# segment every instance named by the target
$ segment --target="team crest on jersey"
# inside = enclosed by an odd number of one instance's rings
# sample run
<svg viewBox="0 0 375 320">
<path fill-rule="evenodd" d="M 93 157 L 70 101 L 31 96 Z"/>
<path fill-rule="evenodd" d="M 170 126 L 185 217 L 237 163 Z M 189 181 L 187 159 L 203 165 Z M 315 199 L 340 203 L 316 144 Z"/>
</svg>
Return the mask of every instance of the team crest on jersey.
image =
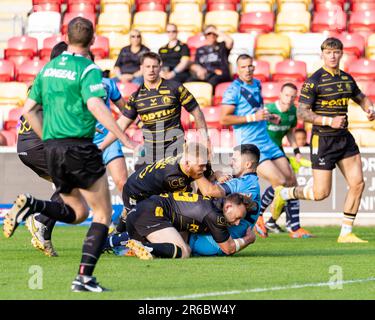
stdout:
<svg viewBox="0 0 375 320">
<path fill-rule="evenodd" d="M 167 104 L 165 105 L 170 104 L 171 104 L 172 100 L 171 98 L 167 96 L 163 96 L 162 98 L 163 104 Z"/>
<path fill-rule="evenodd" d="M 347 83 L 345 84 L 346 88 L 347 91 L 351 91 L 351 87 L 350 83 Z"/>
</svg>

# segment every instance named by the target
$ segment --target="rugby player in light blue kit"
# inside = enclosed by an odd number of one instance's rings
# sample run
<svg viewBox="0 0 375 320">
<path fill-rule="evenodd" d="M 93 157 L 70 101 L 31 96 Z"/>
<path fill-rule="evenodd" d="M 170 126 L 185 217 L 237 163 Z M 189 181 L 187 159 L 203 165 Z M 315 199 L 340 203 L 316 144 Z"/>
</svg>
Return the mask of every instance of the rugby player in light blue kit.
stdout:
<svg viewBox="0 0 375 320">
<path fill-rule="evenodd" d="M 267 130 L 267 121 L 277 124 L 280 120 L 280 116 L 271 114 L 264 108 L 263 101 L 261 94 L 261 85 L 259 80 L 253 78 L 254 66 L 252 57 L 246 54 L 242 54 L 237 59 L 237 71 L 239 78 L 234 81 L 228 88 L 223 95 L 221 120 L 222 125 L 232 125 L 234 129 L 237 144 L 254 144 L 260 149 L 260 159 L 257 171 L 259 176 L 269 181 L 272 187 L 274 188 L 280 185 L 287 186 L 296 186 L 296 180 L 286 156 L 276 144 L 272 140 L 269 136 Z M 268 205 L 272 202 L 274 189 L 270 188 L 262 197 L 262 205 Z M 257 225 L 257 231 L 261 234 L 267 232 L 264 223 L 263 218 L 259 217 Z M 291 216 L 294 212 L 295 208 L 293 203 L 287 203 L 286 208 Z"/>
<path fill-rule="evenodd" d="M 241 238 L 245 235 L 248 228 L 253 229 L 259 215 L 260 207 L 260 188 L 258 178 L 256 172 L 259 161 L 260 155 L 259 149 L 253 144 L 242 144 L 234 148 L 232 160 L 232 167 L 234 178 L 221 183 L 214 184 L 210 182 L 204 177 L 196 180 L 197 186 L 203 194 L 218 198 L 223 198 L 232 193 L 240 193 L 249 196 L 257 204 L 253 209 L 246 214 L 245 218 L 240 221 L 239 225 L 233 226 L 228 226 L 229 233 L 233 239 L 237 239 Z M 189 244 L 193 255 L 202 255 L 206 256 L 219 255 L 224 255 L 223 252 L 210 234 L 198 234 L 190 233 Z"/>
</svg>

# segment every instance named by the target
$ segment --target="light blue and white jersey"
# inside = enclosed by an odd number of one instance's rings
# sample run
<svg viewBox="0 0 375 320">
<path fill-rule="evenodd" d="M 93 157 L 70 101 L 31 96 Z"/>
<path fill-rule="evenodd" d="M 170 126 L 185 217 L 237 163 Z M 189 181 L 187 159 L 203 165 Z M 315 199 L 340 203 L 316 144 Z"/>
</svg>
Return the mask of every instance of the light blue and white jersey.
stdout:
<svg viewBox="0 0 375 320">
<path fill-rule="evenodd" d="M 121 94 L 117 87 L 116 83 L 111 79 L 107 78 L 103 78 L 102 82 L 107 93 L 107 97 L 106 98 L 105 103 L 108 109 L 110 109 L 110 101 L 114 102 L 118 101 L 121 97 Z M 102 133 L 96 132 L 95 136 L 94 137 L 94 143 L 96 144 L 100 144 L 108 133 L 108 130 L 99 122 L 97 122 L 96 127 L 96 129 L 102 132 L 104 133 Z"/>
<path fill-rule="evenodd" d="M 252 83 L 248 84 L 237 78 L 227 89 L 224 93 L 223 97 L 222 104 L 231 105 L 235 105 L 234 115 L 239 116 L 245 116 L 249 114 L 254 114 L 259 110 L 264 108 L 263 99 L 261 95 L 261 84 L 259 80 L 253 79 Z M 267 143 L 270 139 L 270 138 L 267 132 L 267 121 L 258 121 L 249 123 L 234 125 L 233 124 L 237 145 L 250 143 L 255 144 Z"/>
</svg>

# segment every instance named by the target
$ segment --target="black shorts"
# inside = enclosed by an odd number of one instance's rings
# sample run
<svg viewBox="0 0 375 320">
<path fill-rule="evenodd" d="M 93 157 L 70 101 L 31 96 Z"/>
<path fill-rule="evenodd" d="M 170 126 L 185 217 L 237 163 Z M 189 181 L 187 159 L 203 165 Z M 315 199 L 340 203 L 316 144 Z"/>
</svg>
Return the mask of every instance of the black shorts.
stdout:
<svg viewBox="0 0 375 320">
<path fill-rule="evenodd" d="M 173 226 L 169 218 L 162 214 L 156 209 L 159 205 L 158 203 L 150 199 L 146 199 L 138 203 L 135 210 L 133 210 L 128 214 L 127 219 L 127 230 L 130 238 L 144 242 L 149 234 L 162 229 L 173 227 Z"/>
<path fill-rule="evenodd" d="M 21 149 L 23 148 L 17 148 L 18 155 L 21 161 L 38 175 L 43 178 L 48 179 L 49 179 L 49 176 L 46 156 L 46 152 L 43 144 L 41 144 L 33 148 L 26 150 Z"/>
<path fill-rule="evenodd" d="M 105 174 L 106 170 L 103 162 L 102 151 L 98 149 L 96 145 L 92 143 L 92 139 L 57 139 L 55 140 L 49 140 L 45 141 L 45 145 L 48 168 L 49 175 L 51 176 L 52 180 L 56 187 L 56 192 L 68 194 L 75 188 L 87 189 L 93 185 L 97 180 Z"/>
<path fill-rule="evenodd" d="M 353 137 L 350 132 L 349 132 L 342 136 L 320 136 L 313 134 L 311 138 L 310 151 L 312 165 L 312 169 L 327 170 L 333 170 L 338 162 L 343 159 L 359 154 L 359 149 Z"/>
</svg>

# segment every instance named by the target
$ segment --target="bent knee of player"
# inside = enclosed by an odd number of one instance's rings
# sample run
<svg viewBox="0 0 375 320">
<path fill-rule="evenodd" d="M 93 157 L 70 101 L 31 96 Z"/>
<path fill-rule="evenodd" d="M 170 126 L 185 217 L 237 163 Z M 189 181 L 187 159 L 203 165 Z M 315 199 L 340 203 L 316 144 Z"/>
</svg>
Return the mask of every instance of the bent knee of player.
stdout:
<svg viewBox="0 0 375 320">
<path fill-rule="evenodd" d="M 187 258 L 189 258 L 191 254 L 191 250 L 190 246 L 186 245 L 185 245 L 181 247 L 182 254 L 181 257 L 182 259 Z"/>
<path fill-rule="evenodd" d="M 115 184 L 118 191 L 121 193 L 123 192 L 123 189 L 127 179 L 125 175 L 123 176 L 119 175 L 121 176 L 113 177 L 113 179 Z"/>
<path fill-rule="evenodd" d="M 326 199 L 330 194 L 330 190 L 328 189 L 314 189 L 314 200 L 316 201 L 320 201 Z"/>
<path fill-rule="evenodd" d="M 86 220 L 89 215 L 89 208 L 85 206 L 81 205 L 83 206 L 73 208 L 76 216 L 76 220 L 72 223 L 75 224 L 79 224 Z"/>
<path fill-rule="evenodd" d="M 350 183 L 349 186 L 349 192 L 351 192 L 359 195 L 360 194 L 363 192 L 365 185 L 364 179 L 355 183 Z"/>
</svg>

